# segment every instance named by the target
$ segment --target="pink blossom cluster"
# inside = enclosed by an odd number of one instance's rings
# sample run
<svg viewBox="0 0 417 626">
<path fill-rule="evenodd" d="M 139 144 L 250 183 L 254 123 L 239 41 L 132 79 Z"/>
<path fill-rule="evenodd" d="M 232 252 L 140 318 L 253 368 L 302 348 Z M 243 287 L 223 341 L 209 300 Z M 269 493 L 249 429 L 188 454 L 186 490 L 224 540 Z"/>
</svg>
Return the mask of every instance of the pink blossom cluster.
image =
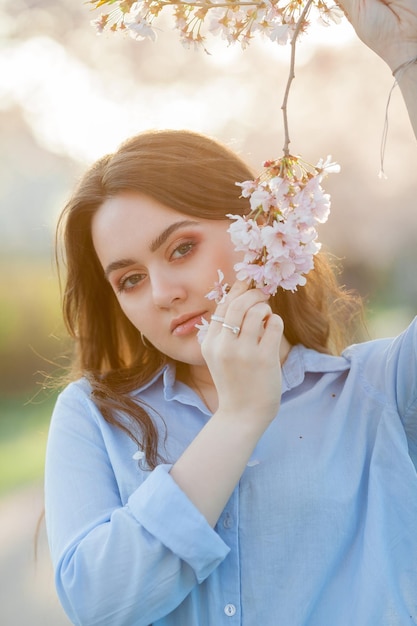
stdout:
<svg viewBox="0 0 417 626">
<path fill-rule="evenodd" d="M 205 47 L 207 35 L 219 36 L 229 44 L 239 42 L 244 49 L 256 35 L 260 34 L 272 41 L 284 44 L 291 40 L 294 30 L 308 0 L 247 0 L 243 1 L 231 0 L 197 0 L 189 3 L 176 0 L 89 0 L 90 4 L 97 9 L 108 5 L 111 9 L 92 22 L 100 34 L 105 29 L 128 32 L 135 38 L 156 40 L 156 31 L 152 24 L 164 8 L 171 7 L 175 27 L 179 33 L 180 39 L 185 46 Z M 331 0 L 313 0 L 312 7 L 321 23 L 328 25 L 332 22 L 339 23 L 343 16 L 341 9 Z M 306 17 L 300 30 L 307 30 L 309 22 Z"/>
<path fill-rule="evenodd" d="M 298 157 L 285 156 L 279 160 L 266 162 L 264 171 L 258 179 L 235 183 L 242 188 L 242 196 L 249 199 L 251 210 L 247 216 L 227 215 L 234 221 L 228 230 L 236 250 L 244 253 L 243 260 L 235 265 L 238 280 L 247 281 L 271 295 L 275 294 L 278 288 L 293 291 L 307 282 L 305 276 L 314 266 L 313 258 L 322 246 L 317 240 L 317 225 L 326 222 L 330 211 L 330 196 L 323 191 L 321 184 L 324 177 L 329 173 L 340 171 L 340 167 L 328 157 L 326 161 L 320 160 L 315 167 L 305 163 Z"/>
</svg>

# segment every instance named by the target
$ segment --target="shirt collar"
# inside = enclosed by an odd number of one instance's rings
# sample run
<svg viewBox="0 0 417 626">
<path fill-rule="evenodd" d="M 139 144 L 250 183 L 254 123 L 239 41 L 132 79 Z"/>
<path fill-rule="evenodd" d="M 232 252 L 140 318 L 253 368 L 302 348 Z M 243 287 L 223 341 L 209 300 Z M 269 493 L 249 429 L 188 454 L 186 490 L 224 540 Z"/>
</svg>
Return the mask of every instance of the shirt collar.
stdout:
<svg viewBox="0 0 417 626">
<path fill-rule="evenodd" d="M 300 385 L 303 381 L 307 372 L 320 373 L 325 373 L 348 370 L 350 366 L 349 361 L 343 356 L 339 357 L 321 353 L 315 350 L 309 349 L 300 344 L 296 344 L 291 350 L 283 366 L 282 373 L 282 394 Z"/>
<path fill-rule="evenodd" d="M 208 409 L 197 394 L 187 385 L 181 381 L 176 379 L 176 366 L 175 362 L 169 362 L 160 370 L 146 383 L 135 391 L 135 396 L 140 394 L 154 385 L 161 385 L 164 398 L 167 402 L 172 401 L 177 401 L 181 403 L 198 407 L 204 413 L 211 415 Z"/>
<path fill-rule="evenodd" d="M 327 354 L 320 353 L 314 350 L 306 348 L 300 344 L 296 344 L 290 351 L 282 369 L 282 394 L 298 386 L 303 382 L 306 372 L 323 373 L 342 371 L 349 369 L 351 362 L 343 355 L 339 357 Z M 175 400 L 182 403 L 195 405 L 208 414 L 208 410 L 197 395 L 186 385 L 180 381 L 176 380 L 176 367 L 174 362 L 169 362 L 151 379 L 134 393 L 139 394 L 159 381 L 162 385 L 165 401 Z"/>
</svg>

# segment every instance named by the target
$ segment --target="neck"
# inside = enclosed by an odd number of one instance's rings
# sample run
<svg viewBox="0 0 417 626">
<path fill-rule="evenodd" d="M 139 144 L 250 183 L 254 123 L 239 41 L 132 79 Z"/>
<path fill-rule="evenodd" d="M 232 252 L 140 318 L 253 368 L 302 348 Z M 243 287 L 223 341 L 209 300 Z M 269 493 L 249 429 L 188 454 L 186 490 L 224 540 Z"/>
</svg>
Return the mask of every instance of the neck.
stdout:
<svg viewBox="0 0 417 626">
<path fill-rule="evenodd" d="M 218 409 L 218 397 L 216 389 L 209 371 L 207 367 L 194 367 L 190 366 L 188 369 L 188 375 L 184 381 L 194 390 L 204 403 L 209 410 L 213 413 Z"/>
</svg>

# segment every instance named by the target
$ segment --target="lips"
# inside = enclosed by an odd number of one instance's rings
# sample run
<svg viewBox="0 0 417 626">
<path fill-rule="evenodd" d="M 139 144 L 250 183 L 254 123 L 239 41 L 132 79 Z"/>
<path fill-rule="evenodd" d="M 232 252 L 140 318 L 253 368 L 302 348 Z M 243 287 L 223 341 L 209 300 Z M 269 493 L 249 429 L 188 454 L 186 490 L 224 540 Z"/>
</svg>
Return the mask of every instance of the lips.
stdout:
<svg viewBox="0 0 417 626">
<path fill-rule="evenodd" d="M 196 324 L 201 324 L 201 318 L 208 312 L 204 311 L 196 313 L 186 314 L 173 320 L 171 324 L 170 329 L 172 334 L 177 336 L 186 335 L 196 331 Z"/>
</svg>

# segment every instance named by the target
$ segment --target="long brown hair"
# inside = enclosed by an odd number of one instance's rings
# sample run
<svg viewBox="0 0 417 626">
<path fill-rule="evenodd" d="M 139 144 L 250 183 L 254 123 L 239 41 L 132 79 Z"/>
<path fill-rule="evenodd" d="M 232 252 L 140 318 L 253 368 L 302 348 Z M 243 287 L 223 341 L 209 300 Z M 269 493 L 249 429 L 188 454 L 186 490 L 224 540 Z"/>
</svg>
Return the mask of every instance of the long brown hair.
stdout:
<svg viewBox="0 0 417 626">
<path fill-rule="evenodd" d="M 244 215 L 248 210 L 248 202 L 240 197 L 235 183 L 253 178 L 255 174 L 242 159 L 227 147 L 208 137 L 189 131 L 147 131 L 123 143 L 117 151 L 100 159 L 83 176 L 59 219 L 57 234 L 57 264 L 66 263 L 66 273 L 63 301 L 64 320 L 76 347 L 72 376 L 86 375 L 92 386 L 93 396 L 105 419 L 125 430 L 145 452 L 148 465 L 153 468 L 158 461 L 158 439 L 155 426 L 144 408 L 133 401 L 128 393 L 148 381 L 166 362 L 167 358 L 153 347 L 144 345 L 137 330 L 123 314 L 95 253 L 91 233 L 91 218 L 105 200 L 124 191 L 136 191 L 149 196 L 181 213 L 207 219 L 226 219 L 227 213 Z M 281 290 L 270 301 L 273 310 L 282 316 L 287 339 L 294 345 L 299 343 L 322 352 L 337 353 L 350 341 L 350 322 L 360 308 L 357 298 L 339 287 L 334 271 L 325 255 L 321 253 L 315 257 L 315 269 L 310 272 L 306 285 L 293 293 Z M 130 427 L 120 417 L 121 413 L 130 418 Z M 58 253 L 63 243 L 63 257 Z"/>
</svg>

